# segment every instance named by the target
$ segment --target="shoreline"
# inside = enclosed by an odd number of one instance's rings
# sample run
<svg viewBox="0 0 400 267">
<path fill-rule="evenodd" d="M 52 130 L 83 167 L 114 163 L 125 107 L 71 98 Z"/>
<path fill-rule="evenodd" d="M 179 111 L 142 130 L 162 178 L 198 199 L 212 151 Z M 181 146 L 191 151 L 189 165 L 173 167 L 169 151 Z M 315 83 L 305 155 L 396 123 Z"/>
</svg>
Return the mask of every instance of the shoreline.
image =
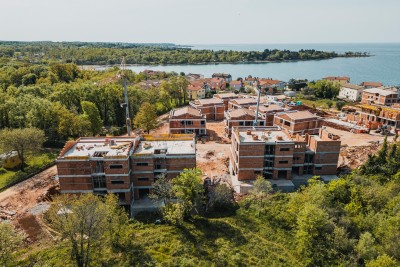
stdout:
<svg viewBox="0 0 400 267">
<path fill-rule="evenodd" d="M 367 55 L 365 56 L 351 56 L 347 57 L 345 56 L 341 56 L 329 58 L 316 59 L 292 60 L 281 60 L 277 61 L 263 60 L 253 61 L 231 62 L 209 62 L 187 63 L 179 63 L 173 64 L 175 63 L 165 64 L 152 63 L 144 64 L 126 64 L 126 67 L 137 67 L 150 66 L 154 67 L 163 66 L 187 66 L 200 65 L 198 66 L 205 65 L 226 65 L 233 64 L 231 65 L 250 64 L 257 64 L 280 63 L 289 63 L 298 62 L 315 61 L 319 61 L 330 60 L 340 58 L 361 58 L 370 57 L 374 55 Z M 78 67 L 83 67 L 106 68 L 111 68 L 116 66 L 120 66 L 120 64 L 107 65 L 99 64 L 77 64 Z"/>
</svg>

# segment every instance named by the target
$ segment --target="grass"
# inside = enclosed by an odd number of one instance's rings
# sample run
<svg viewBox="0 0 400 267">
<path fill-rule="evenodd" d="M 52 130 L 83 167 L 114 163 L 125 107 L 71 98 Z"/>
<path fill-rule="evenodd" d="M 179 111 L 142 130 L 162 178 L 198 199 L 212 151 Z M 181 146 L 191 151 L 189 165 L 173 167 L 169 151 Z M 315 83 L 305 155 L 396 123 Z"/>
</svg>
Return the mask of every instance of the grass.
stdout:
<svg viewBox="0 0 400 267">
<path fill-rule="evenodd" d="M 55 160 L 59 152 L 58 150 L 50 149 L 44 149 L 37 153 L 28 156 L 26 161 L 27 165 L 25 168 L 24 172 L 19 171 L 19 169 L 9 170 L 4 171 L 0 173 L 0 189 L 15 180 L 25 175 L 32 173 Z"/>
<path fill-rule="evenodd" d="M 104 258 L 98 261 L 107 262 L 106 266 L 304 266 L 295 255 L 295 246 L 292 241 L 293 237 L 292 232 L 276 219 L 271 219 L 277 212 L 268 212 L 269 209 L 280 209 L 276 207 L 267 207 L 262 215 L 258 216 L 258 209 L 254 208 L 248 209 L 242 206 L 229 216 L 216 218 L 197 216 L 186 222 L 182 226 L 157 225 L 153 223 L 157 217 L 153 215 L 139 217 L 131 223 L 133 236 L 125 237 L 131 240 L 131 245 L 126 245 L 118 252 L 105 251 L 99 256 Z M 41 258 L 53 266 L 72 266 L 57 255 L 57 248 L 48 243 L 44 249 L 33 251 L 29 258 Z M 26 259 L 20 262 L 21 266 L 25 266 Z M 279 200 L 273 202 L 279 206 Z"/>
<path fill-rule="evenodd" d="M 323 109 L 324 110 L 328 110 L 329 108 L 329 107 L 328 103 L 331 102 L 332 104 L 331 108 L 334 110 L 337 110 L 336 105 L 337 100 L 323 99 L 314 99 L 314 100 L 302 98 L 296 98 L 292 101 L 301 101 L 303 105 L 305 105 L 311 107 L 315 106 L 315 108 Z M 352 102 L 345 102 L 347 106 L 353 106 L 356 105 Z"/>
</svg>

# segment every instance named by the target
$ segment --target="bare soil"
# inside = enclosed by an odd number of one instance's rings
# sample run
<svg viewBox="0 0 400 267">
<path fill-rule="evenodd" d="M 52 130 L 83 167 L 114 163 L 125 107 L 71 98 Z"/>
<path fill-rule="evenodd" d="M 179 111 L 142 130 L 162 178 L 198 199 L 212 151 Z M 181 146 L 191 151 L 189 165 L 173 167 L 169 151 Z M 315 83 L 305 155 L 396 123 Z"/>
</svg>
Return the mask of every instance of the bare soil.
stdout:
<svg viewBox="0 0 400 267">
<path fill-rule="evenodd" d="M 35 216 L 29 212 L 40 203 L 51 201 L 54 195 L 59 194 L 59 187 L 58 180 L 54 179 L 57 173 L 56 165 L 43 172 L 0 193 L 0 219 L 5 220 L 9 220 L 17 226 L 27 231 L 28 234 L 36 232 L 29 227 L 32 227 L 26 224 L 26 220 L 30 221 L 34 217 L 39 215 L 36 211 Z"/>
</svg>

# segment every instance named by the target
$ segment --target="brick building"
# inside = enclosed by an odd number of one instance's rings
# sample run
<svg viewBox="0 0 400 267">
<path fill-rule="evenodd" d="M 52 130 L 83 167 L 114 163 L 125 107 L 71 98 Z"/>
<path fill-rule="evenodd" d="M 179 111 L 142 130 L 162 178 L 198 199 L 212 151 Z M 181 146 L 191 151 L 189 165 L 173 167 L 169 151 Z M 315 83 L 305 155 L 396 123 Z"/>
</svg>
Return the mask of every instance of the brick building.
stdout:
<svg viewBox="0 0 400 267">
<path fill-rule="evenodd" d="M 224 118 L 224 113 L 225 109 L 224 102 L 222 99 L 214 98 L 210 99 L 200 99 L 193 101 L 189 103 L 192 107 L 198 110 L 203 114 L 205 115 L 207 120 L 216 120 L 216 121 L 225 119 Z"/>
<path fill-rule="evenodd" d="M 228 110 L 228 104 L 230 100 L 236 99 L 240 98 L 240 95 L 233 93 L 224 93 L 222 94 L 216 94 L 215 93 L 214 98 L 222 99 L 224 103 L 225 109 L 226 110 Z"/>
<path fill-rule="evenodd" d="M 145 135 L 142 139 L 138 137 L 86 138 L 81 138 L 76 141 L 67 142 L 57 159 L 57 166 L 58 176 L 62 193 L 91 193 L 102 195 L 109 193 L 116 194 L 121 205 L 132 208 L 135 199 L 146 198 L 151 189 L 156 176 L 164 173 L 170 178 L 174 178 L 186 168 L 196 168 L 195 140 L 193 135 L 167 135 L 156 136 Z"/>
<path fill-rule="evenodd" d="M 257 98 L 250 97 L 248 98 L 241 98 L 233 99 L 228 102 L 228 109 L 229 109 L 247 108 L 253 105 L 257 105 Z M 262 104 L 264 100 L 262 99 L 260 99 L 260 104 Z"/>
<path fill-rule="evenodd" d="M 62 193 L 91 193 L 100 194 L 113 193 L 117 195 L 121 204 L 129 206 L 132 198 L 130 156 L 139 140 L 135 138 L 127 138 L 115 138 L 111 139 L 105 138 L 81 138 L 76 141 L 70 141 L 66 143 L 57 160 L 57 164 L 58 176 Z"/>
<path fill-rule="evenodd" d="M 354 117 L 354 121 L 356 121 L 360 124 L 365 126 L 373 130 L 386 126 L 393 127 L 393 129 L 400 129 L 400 105 L 395 103 L 392 107 L 368 105 L 366 104 L 362 104 L 357 106 L 362 110 L 357 111 L 356 115 Z"/>
<path fill-rule="evenodd" d="M 150 193 L 153 183 L 158 175 L 165 174 L 167 178 L 173 179 L 180 174 L 184 169 L 195 168 L 196 166 L 196 152 L 195 141 L 193 135 L 171 135 L 165 134 L 160 136 L 144 135 L 131 157 L 132 173 L 132 178 L 134 195 L 134 199 L 139 199 L 144 198 Z"/>
<path fill-rule="evenodd" d="M 201 111 L 189 106 L 178 109 L 174 109 L 170 111 L 169 120 L 169 134 L 189 134 L 194 133 L 199 136 L 206 135 L 206 116 L 201 113 Z"/>
<path fill-rule="evenodd" d="M 339 137 L 328 132 L 324 129 L 320 129 L 319 135 L 310 135 L 306 134 L 304 137 L 297 135 L 293 138 L 284 130 L 279 127 L 260 127 L 254 128 L 238 127 L 234 127 L 232 131 L 231 141 L 230 168 L 231 173 L 236 176 L 238 181 L 255 180 L 258 175 L 261 175 L 268 179 L 291 179 L 295 176 L 310 175 L 336 175 L 338 159 L 340 151 L 340 143 Z"/>
<path fill-rule="evenodd" d="M 274 125 L 279 126 L 287 130 L 291 135 L 300 134 L 306 134 L 304 133 L 313 134 L 318 134 L 320 128 L 322 127 L 323 121 L 319 116 L 317 116 L 306 110 L 307 111 L 288 111 L 280 113 L 275 114 Z"/>
<path fill-rule="evenodd" d="M 396 88 L 384 87 L 379 87 L 381 88 L 376 88 L 366 89 L 362 92 L 362 96 L 361 103 L 365 104 L 386 105 L 391 105 L 397 103 L 398 103 L 398 93 Z"/>
<path fill-rule="evenodd" d="M 273 126 L 275 114 L 280 112 L 284 112 L 285 110 L 282 106 L 275 104 L 271 104 L 269 105 L 260 105 L 259 108 L 259 113 L 263 115 L 263 118 L 265 118 L 265 126 Z M 250 106 L 249 109 L 255 111 L 257 107 L 258 106 Z"/>
<path fill-rule="evenodd" d="M 237 109 L 225 111 L 225 134 L 230 137 L 232 127 L 239 126 L 252 126 L 254 125 L 255 115 L 255 111 L 243 108 L 239 109 Z M 263 115 L 259 113 L 258 117 L 257 126 L 265 126 L 265 119 Z"/>
</svg>

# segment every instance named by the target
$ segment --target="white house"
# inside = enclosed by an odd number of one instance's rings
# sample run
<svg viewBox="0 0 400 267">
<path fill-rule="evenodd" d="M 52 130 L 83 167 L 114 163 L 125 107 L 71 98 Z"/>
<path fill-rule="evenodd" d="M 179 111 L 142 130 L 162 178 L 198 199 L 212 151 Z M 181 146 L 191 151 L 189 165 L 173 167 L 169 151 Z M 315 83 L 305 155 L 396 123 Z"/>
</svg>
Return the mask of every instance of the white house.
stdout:
<svg viewBox="0 0 400 267">
<path fill-rule="evenodd" d="M 349 84 L 342 85 L 339 93 L 338 98 L 349 101 L 356 102 L 361 101 L 362 92 L 365 88 L 362 86 L 357 85 L 347 83 Z"/>
</svg>

